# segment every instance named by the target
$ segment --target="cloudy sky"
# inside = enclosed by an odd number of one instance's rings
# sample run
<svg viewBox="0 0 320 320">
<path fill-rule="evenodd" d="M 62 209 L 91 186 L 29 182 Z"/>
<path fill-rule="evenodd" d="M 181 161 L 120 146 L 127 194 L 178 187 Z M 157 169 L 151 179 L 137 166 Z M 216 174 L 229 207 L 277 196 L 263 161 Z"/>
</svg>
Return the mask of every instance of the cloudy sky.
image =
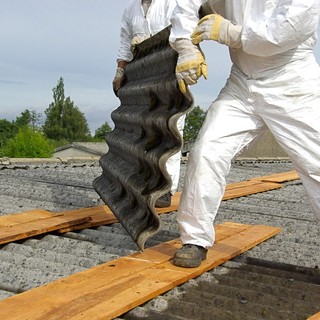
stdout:
<svg viewBox="0 0 320 320">
<path fill-rule="evenodd" d="M 102 124 L 106 121 L 113 127 L 110 113 L 119 106 L 119 100 L 114 96 L 111 85 L 116 67 L 116 55 L 119 42 L 120 19 L 127 0 L 0 0 L 0 119 L 14 120 L 18 116 L 26 109 L 34 110 L 44 115 L 44 111 L 53 100 L 52 90 L 56 85 L 60 77 L 64 77 L 65 95 L 70 97 L 83 113 L 87 119 L 92 133 Z M 201 80 L 197 85 L 191 87 L 195 100 L 195 104 L 207 109 L 211 102 L 217 95 L 220 89 L 224 84 L 229 72 L 230 64 L 226 47 L 211 42 L 203 46 L 209 67 L 209 80 Z M 316 57 L 320 63 L 320 44 L 316 49 Z"/>
</svg>

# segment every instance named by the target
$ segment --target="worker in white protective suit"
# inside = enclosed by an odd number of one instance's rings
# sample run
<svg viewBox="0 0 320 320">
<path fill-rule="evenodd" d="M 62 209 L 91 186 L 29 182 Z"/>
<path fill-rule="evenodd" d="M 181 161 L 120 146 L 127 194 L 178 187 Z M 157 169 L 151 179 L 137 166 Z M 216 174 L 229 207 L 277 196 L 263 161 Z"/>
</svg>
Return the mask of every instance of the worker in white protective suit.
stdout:
<svg viewBox="0 0 320 320">
<path fill-rule="evenodd" d="M 173 264 L 183 267 L 197 267 L 206 257 L 208 248 L 213 245 L 215 238 L 213 223 L 225 191 L 226 177 L 230 170 L 231 160 L 269 128 L 276 140 L 289 156 L 302 181 L 316 218 L 320 221 L 320 69 L 313 52 L 316 41 L 320 12 L 320 0 L 275 0 L 271 1 L 249 0 L 225 0 L 224 18 L 218 14 L 211 14 L 199 20 L 198 13 L 202 0 L 178 0 L 171 20 L 172 28 L 170 38 L 171 45 L 179 54 L 176 70 L 177 78 L 182 91 L 186 91 L 188 85 L 196 83 L 199 78 L 206 73 L 205 60 L 197 45 L 205 40 L 213 40 L 229 47 L 231 59 L 233 63 L 230 76 L 226 84 L 208 110 L 206 119 L 199 133 L 197 141 L 190 153 L 184 186 L 178 211 L 177 218 L 181 234 L 182 248 L 175 253 Z"/>
<path fill-rule="evenodd" d="M 124 12 L 122 18 L 122 24 L 120 36 L 120 45 L 117 56 L 117 68 L 115 77 L 113 81 L 113 89 L 116 95 L 118 91 L 121 87 L 125 80 L 125 74 L 124 67 L 132 60 L 134 47 L 143 41 L 159 32 L 170 25 L 170 19 L 172 12 L 176 5 L 175 0 L 131 0 Z M 181 156 L 181 152 L 179 152 L 169 158 L 166 164 L 166 168 L 171 178 L 172 182 L 171 191 L 159 198 L 154 205 L 157 207 L 167 207 L 171 205 L 171 197 L 176 191 L 179 183 Z M 185 114 L 177 120 L 177 126 L 182 138 L 185 119 Z"/>
</svg>

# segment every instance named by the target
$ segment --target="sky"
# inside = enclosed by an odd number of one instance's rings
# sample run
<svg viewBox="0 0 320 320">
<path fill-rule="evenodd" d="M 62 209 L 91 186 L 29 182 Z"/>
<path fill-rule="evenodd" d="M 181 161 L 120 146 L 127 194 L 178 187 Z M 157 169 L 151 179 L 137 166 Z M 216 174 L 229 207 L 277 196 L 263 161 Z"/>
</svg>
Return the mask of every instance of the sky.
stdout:
<svg viewBox="0 0 320 320">
<path fill-rule="evenodd" d="M 65 96 L 70 98 L 85 116 L 92 134 L 99 127 L 106 121 L 113 129 L 113 123 L 110 116 L 112 111 L 120 105 L 120 101 L 115 96 L 112 89 L 112 81 L 114 77 L 116 68 L 116 56 L 120 40 L 120 31 L 121 15 L 129 0 L 0 0 L 0 119 L 14 120 L 25 110 L 34 110 L 44 116 L 44 112 L 53 100 L 53 90 L 61 76 L 64 80 Z M 227 47 L 210 41 L 202 45 L 209 68 L 209 80 L 200 79 L 191 89 L 195 100 L 195 104 L 206 110 L 222 88 L 229 74 L 230 62 Z M 320 64 L 320 43 L 318 43 L 315 52 L 317 60 Z M 317 32 L 320 36 L 320 27 Z"/>
</svg>

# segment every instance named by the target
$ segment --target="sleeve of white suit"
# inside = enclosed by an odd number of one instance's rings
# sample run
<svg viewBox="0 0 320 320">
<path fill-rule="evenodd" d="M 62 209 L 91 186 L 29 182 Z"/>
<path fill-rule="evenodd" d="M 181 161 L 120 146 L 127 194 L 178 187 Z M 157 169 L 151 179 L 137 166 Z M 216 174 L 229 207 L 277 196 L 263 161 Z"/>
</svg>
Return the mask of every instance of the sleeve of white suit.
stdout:
<svg viewBox="0 0 320 320">
<path fill-rule="evenodd" d="M 166 9 L 167 14 L 166 17 L 167 21 L 167 25 L 170 25 L 171 24 L 171 20 L 172 14 L 176 6 L 176 1 L 169 0 L 168 2 L 167 0 L 167 11 Z"/>
<path fill-rule="evenodd" d="M 201 0 L 176 0 L 176 6 L 171 17 L 171 21 L 172 27 L 170 35 L 170 42 L 174 42 L 178 39 L 190 39 L 190 37 L 199 20 L 199 10 L 201 5 L 203 1 Z"/>
<path fill-rule="evenodd" d="M 259 5 L 251 11 L 249 16 L 244 22 L 241 39 L 242 47 L 243 51 L 249 54 L 260 56 L 269 56 L 284 52 L 296 47 L 304 42 L 316 33 L 318 27 L 320 11 L 320 0 L 281 0 L 276 2 L 277 3 L 271 12 L 262 12 Z"/>
<path fill-rule="evenodd" d="M 133 57 L 133 55 L 131 51 L 131 46 L 132 34 L 131 29 L 129 26 L 129 19 L 127 13 L 127 9 L 123 12 L 121 23 L 120 40 L 120 44 L 117 55 L 117 61 L 121 60 L 126 61 L 131 61 Z"/>
</svg>

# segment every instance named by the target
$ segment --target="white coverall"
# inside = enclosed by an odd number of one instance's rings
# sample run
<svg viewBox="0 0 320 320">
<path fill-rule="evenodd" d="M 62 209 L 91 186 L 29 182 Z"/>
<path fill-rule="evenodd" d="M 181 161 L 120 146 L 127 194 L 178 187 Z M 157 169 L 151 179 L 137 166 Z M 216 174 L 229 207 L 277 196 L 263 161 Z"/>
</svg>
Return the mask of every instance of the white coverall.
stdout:
<svg viewBox="0 0 320 320">
<path fill-rule="evenodd" d="M 121 60 L 130 62 L 133 57 L 131 49 L 131 42 L 133 38 L 138 37 L 142 40 L 154 35 L 170 25 L 170 18 L 173 10 L 176 4 L 175 0 L 152 0 L 148 9 L 143 7 L 143 1 L 139 0 L 131 0 L 128 5 L 123 14 L 120 38 L 120 45 L 117 56 L 117 61 Z M 171 194 L 175 193 L 178 187 L 180 172 L 181 152 L 179 152 L 167 159 L 166 168 L 172 180 Z M 185 114 L 177 120 L 177 126 L 182 138 L 185 119 Z"/>
<path fill-rule="evenodd" d="M 316 218 L 320 221 L 320 70 L 313 53 L 320 13 L 320 0 L 225 0 L 225 18 L 242 27 L 241 49 L 230 49 L 230 55 L 233 63 L 229 79 L 217 98 L 210 107 L 205 121 L 193 149 L 190 153 L 183 191 L 178 212 L 178 219 L 182 244 L 193 244 L 208 248 L 213 245 L 215 237 L 213 223 L 225 190 L 226 177 L 229 172 L 232 159 L 269 127 L 277 141 L 289 156 L 302 181 Z M 169 41 L 174 42 L 180 38 L 189 39 L 199 19 L 198 12 L 202 0 L 177 0 L 178 5 L 172 17 L 173 28 Z"/>
</svg>

